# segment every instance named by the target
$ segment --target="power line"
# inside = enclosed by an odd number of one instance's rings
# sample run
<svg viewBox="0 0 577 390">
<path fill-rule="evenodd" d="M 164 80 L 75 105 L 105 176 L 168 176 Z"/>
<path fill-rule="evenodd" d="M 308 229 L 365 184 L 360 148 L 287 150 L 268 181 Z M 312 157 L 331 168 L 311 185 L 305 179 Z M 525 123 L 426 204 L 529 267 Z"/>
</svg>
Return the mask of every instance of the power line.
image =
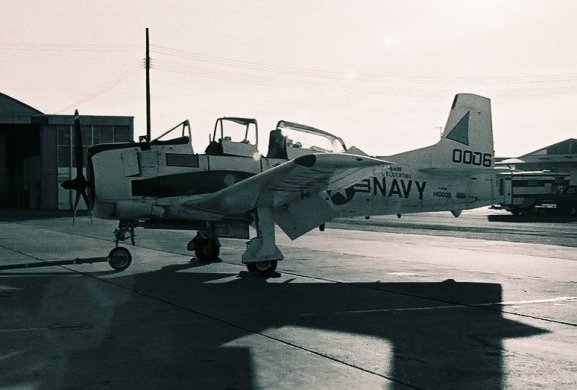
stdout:
<svg viewBox="0 0 577 390">
<path fill-rule="evenodd" d="M 474 88 L 491 89 L 492 96 L 544 96 L 577 93 L 577 73 L 543 74 L 528 76 L 441 77 L 435 76 L 413 76 L 359 73 L 348 77 L 347 73 L 317 69 L 269 64 L 210 55 L 154 45 L 151 49 L 158 55 L 156 69 L 165 72 L 177 73 L 197 77 L 235 82 L 244 84 L 283 88 L 296 88 L 319 91 L 328 90 L 364 95 L 403 96 L 414 96 L 425 97 L 436 96 L 449 90 L 453 91 L 458 88 Z"/>
<path fill-rule="evenodd" d="M 318 92 L 333 91 L 362 95 L 407 96 L 427 97 L 436 96 L 449 90 L 453 91 L 458 88 L 475 88 L 490 89 L 492 96 L 545 96 L 577 93 L 577 73 L 540 74 L 516 76 L 446 77 L 426 75 L 400 75 L 365 73 L 351 74 L 330 70 L 248 61 L 155 45 L 151 45 L 151 51 L 158 56 L 151 68 L 161 71 L 180 74 L 198 78 L 235 82 L 246 85 L 280 88 L 296 88 Z M 99 53 L 103 52 L 120 53 L 140 51 L 140 45 L 126 44 L 0 43 L 0 50 L 52 52 L 61 53 Z M 83 102 L 102 94 L 129 76 L 123 73 L 120 79 L 115 80 L 77 102 Z"/>
<path fill-rule="evenodd" d="M 577 81 L 577 73 L 542 74 L 515 76 L 455 76 L 445 77 L 429 75 L 415 75 L 411 76 L 395 74 L 358 73 L 354 75 L 354 79 L 360 81 L 383 82 L 393 82 L 427 84 L 437 85 L 450 83 L 487 84 L 503 83 L 510 84 L 529 84 L 565 82 L 572 82 Z M 243 60 L 227 57 L 217 56 L 157 45 L 151 45 L 152 51 L 161 55 L 179 58 L 187 61 L 261 72 L 310 77 L 318 77 L 331 80 L 344 80 L 348 73 L 329 70 L 282 65 Z M 141 51 L 141 46 L 134 44 L 81 44 L 59 43 L 0 43 L 0 49 L 22 51 L 84 52 L 114 52 Z"/>
<path fill-rule="evenodd" d="M 99 96 L 120 84 L 123 81 L 136 73 L 136 70 L 140 68 L 140 61 L 133 64 L 124 72 L 116 78 L 110 81 L 104 85 L 100 88 L 92 92 L 80 99 L 53 113 L 54 114 L 59 114 L 88 101 L 89 101 Z"/>
<path fill-rule="evenodd" d="M 60 43 L 56 44 L 38 43 L 0 43 L 0 49 L 4 50 L 23 51 L 31 52 L 36 51 L 63 52 L 124 52 L 130 50 L 137 50 L 139 46 L 131 44 L 68 44 Z"/>
<path fill-rule="evenodd" d="M 445 77 L 426 75 L 411 76 L 365 73 L 359 73 L 354 75 L 355 80 L 378 82 L 398 82 L 407 83 L 412 82 L 420 84 L 430 84 L 434 85 L 452 83 L 485 84 L 505 83 L 510 84 L 528 84 L 577 81 L 577 73 L 545 74 L 514 76 L 470 76 L 466 77 L 458 76 Z M 215 56 L 160 46 L 152 45 L 153 51 L 159 54 L 183 59 L 190 62 L 205 63 L 247 70 L 281 74 L 314 77 L 336 80 L 341 80 L 347 78 L 347 72 L 342 72 L 300 67 L 262 63 L 242 60 L 226 57 Z"/>
<path fill-rule="evenodd" d="M 248 70 L 242 71 L 234 69 L 196 64 L 187 65 L 172 61 L 165 61 L 160 59 L 155 61 L 153 68 L 161 71 L 182 74 L 204 79 L 212 79 L 235 82 L 250 85 L 283 88 L 296 88 L 318 92 L 327 91 L 337 91 L 365 95 L 402 96 L 411 96 L 426 97 L 437 96 L 448 89 L 453 90 L 458 87 L 471 88 L 469 84 L 463 83 L 455 83 L 423 84 L 394 82 L 386 83 L 381 82 L 377 83 L 362 81 L 347 82 L 341 79 L 306 78 L 278 73 L 261 73 Z M 538 86 L 524 84 L 518 85 L 494 85 L 492 93 L 495 96 L 538 96 L 562 94 L 573 94 L 577 92 L 577 83 L 558 83 Z M 490 85 L 483 85 L 486 90 Z"/>
</svg>

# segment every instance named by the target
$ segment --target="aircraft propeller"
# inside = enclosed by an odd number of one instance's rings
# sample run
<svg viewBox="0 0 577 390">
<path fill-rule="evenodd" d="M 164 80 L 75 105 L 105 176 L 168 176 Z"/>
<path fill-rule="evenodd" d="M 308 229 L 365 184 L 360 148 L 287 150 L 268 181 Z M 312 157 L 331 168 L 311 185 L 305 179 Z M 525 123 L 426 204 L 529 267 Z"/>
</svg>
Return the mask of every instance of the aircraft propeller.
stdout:
<svg viewBox="0 0 577 390">
<path fill-rule="evenodd" d="M 83 168 L 84 157 L 82 135 L 78 110 L 75 110 L 74 127 L 74 142 L 75 156 L 76 178 L 64 181 L 61 185 L 61 187 L 67 190 L 75 190 L 76 192 L 74 206 L 74 214 L 73 221 L 74 223 L 79 202 L 81 197 L 84 201 L 88 209 L 89 214 L 92 220 L 91 209 L 92 211 L 92 205 L 87 194 L 86 189 L 92 186 L 92 182 L 89 182 L 84 175 Z"/>
</svg>

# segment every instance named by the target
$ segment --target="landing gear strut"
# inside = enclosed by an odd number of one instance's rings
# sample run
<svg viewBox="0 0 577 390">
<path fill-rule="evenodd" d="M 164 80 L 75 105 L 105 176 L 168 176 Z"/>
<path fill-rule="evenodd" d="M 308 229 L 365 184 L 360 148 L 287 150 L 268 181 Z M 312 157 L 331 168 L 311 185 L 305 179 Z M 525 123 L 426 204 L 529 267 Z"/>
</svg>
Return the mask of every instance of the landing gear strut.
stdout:
<svg viewBox="0 0 577 390">
<path fill-rule="evenodd" d="M 114 232 L 115 240 L 115 244 L 117 248 L 119 241 L 124 241 L 130 238 L 131 245 L 135 246 L 135 234 L 134 232 L 135 224 L 130 222 L 124 221 L 119 221 L 118 227 Z"/>
<path fill-rule="evenodd" d="M 278 261 L 282 260 L 284 257 L 276 245 L 275 240 L 274 222 L 273 218 L 272 209 L 266 208 L 260 208 L 256 210 L 255 219 L 257 233 L 257 237 L 250 240 L 247 244 L 247 248 L 242 257 L 242 261 L 246 264 L 248 271 L 260 273 L 261 275 L 270 276 L 275 273 Z"/>
<path fill-rule="evenodd" d="M 132 259 L 130 251 L 123 247 L 118 246 L 120 241 L 124 241 L 130 239 L 131 245 L 135 246 L 135 236 L 134 229 L 137 225 L 135 223 L 128 221 L 119 221 L 118 228 L 114 232 L 114 237 L 115 247 L 109 252 L 108 259 L 109 265 L 114 269 L 120 271 L 127 269 L 131 265 Z"/>
</svg>

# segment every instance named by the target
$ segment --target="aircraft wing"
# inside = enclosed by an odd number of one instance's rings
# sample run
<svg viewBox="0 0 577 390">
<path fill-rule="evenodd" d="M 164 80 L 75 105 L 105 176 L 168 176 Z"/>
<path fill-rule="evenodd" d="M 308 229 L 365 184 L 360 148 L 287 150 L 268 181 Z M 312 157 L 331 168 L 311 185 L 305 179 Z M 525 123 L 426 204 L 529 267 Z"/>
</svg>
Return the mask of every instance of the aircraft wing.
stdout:
<svg viewBox="0 0 577 390">
<path fill-rule="evenodd" d="M 241 214 L 260 207 L 265 207 L 274 209 L 293 201 L 306 198 L 311 194 L 315 194 L 323 190 L 348 187 L 365 178 L 373 172 L 374 167 L 393 164 L 389 162 L 371 157 L 341 153 L 326 153 L 305 155 L 284 163 L 202 198 L 190 199 L 181 204 L 185 209 L 201 210 L 216 214 L 227 215 Z"/>
</svg>

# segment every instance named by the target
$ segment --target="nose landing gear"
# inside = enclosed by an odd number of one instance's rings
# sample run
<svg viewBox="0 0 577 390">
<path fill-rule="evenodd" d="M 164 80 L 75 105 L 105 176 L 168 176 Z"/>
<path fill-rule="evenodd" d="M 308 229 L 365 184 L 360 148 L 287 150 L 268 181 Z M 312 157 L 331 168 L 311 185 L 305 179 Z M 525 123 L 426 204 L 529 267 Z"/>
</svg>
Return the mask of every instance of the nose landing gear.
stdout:
<svg viewBox="0 0 577 390">
<path fill-rule="evenodd" d="M 128 249 L 121 247 L 114 247 L 109 253 L 108 258 L 108 262 L 110 266 L 114 269 L 118 271 L 122 271 L 128 268 L 132 261 L 132 257 Z"/>
</svg>

